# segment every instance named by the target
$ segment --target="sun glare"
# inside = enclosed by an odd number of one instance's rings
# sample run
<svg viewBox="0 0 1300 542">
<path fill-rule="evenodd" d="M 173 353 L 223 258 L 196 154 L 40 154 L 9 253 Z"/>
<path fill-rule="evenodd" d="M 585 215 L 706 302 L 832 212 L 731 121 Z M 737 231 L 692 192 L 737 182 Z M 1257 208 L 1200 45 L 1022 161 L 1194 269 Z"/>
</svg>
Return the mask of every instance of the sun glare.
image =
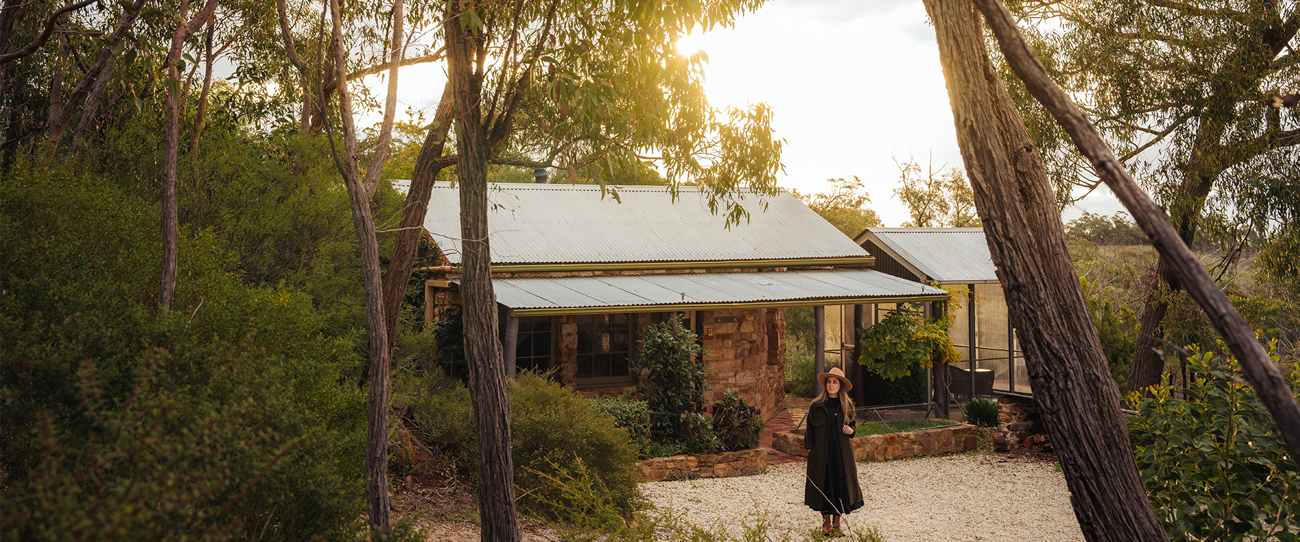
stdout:
<svg viewBox="0 0 1300 542">
<path fill-rule="evenodd" d="M 688 56 L 703 49 L 703 40 L 698 35 L 687 35 L 679 38 L 676 42 L 675 46 L 678 53 L 684 56 Z"/>
</svg>

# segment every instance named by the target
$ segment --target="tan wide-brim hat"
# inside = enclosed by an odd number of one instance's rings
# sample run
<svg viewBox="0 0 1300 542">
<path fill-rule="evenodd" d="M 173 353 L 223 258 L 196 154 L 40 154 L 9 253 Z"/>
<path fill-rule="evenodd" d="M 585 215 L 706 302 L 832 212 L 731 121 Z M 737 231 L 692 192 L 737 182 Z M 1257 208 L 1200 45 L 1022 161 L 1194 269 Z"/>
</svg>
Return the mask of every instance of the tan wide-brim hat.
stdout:
<svg viewBox="0 0 1300 542">
<path fill-rule="evenodd" d="M 840 391 L 851 391 L 853 386 L 852 383 L 840 369 L 837 367 L 831 369 L 827 372 L 819 374 L 817 377 L 819 383 L 824 389 L 826 379 L 831 376 L 838 378 L 841 384 L 842 390 Z"/>
</svg>

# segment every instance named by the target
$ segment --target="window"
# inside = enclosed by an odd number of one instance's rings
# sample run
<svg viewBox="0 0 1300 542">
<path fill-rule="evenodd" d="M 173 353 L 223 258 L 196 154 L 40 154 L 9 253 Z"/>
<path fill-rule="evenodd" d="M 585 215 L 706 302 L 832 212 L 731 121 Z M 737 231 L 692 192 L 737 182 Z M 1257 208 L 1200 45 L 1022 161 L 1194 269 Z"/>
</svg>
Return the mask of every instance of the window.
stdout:
<svg viewBox="0 0 1300 542">
<path fill-rule="evenodd" d="M 602 315 L 584 315 L 577 318 L 577 378 L 583 387 L 623 384 L 633 382 L 629 370 L 629 359 L 635 315 L 623 314 L 604 314 Z"/>
<path fill-rule="evenodd" d="M 516 358 L 516 370 L 531 370 L 539 372 L 545 372 L 551 368 L 552 345 L 552 325 L 550 317 L 527 317 L 519 319 L 519 328 L 517 337 Z"/>
</svg>

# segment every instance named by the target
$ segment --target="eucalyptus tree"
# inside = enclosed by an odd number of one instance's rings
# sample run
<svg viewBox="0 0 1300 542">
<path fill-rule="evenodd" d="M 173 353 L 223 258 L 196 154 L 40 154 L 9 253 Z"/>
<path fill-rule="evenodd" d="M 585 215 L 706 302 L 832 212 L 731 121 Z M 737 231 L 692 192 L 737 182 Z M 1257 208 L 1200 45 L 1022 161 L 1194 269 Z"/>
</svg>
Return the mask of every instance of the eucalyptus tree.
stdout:
<svg viewBox="0 0 1300 542">
<path fill-rule="evenodd" d="M 737 15 L 762 4 L 757 0 L 706 2 L 627 2 L 618 0 L 565 2 L 553 0 L 541 2 L 447 2 L 443 19 L 456 141 L 462 241 L 461 294 L 471 390 L 482 459 L 478 494 L 483 540 L 519 540 L 514 504 L 508 398 L 491 280 L 486 183 L 488 164 L 508 149 L 534 158 L 516 164 L 570 168 L 601 162 L 609 169 L 627 169 L 646 159 L 658 162 L 673 189 L 684 182 L 698 183 L 709 197 L 711 207 L 735 222 L 744 218 L 747 204 L 761 205 L 763 197 L 775 194 L 780 145 L 772 139 L 770 110 L 764 106 L 720 111 L 708 105 L 701 87 L 703 55 L 680 55 L 674 42 L 695 27 L 705 29 L 732 24 Z"/>
<path fill-rule="evenodd" d="M 1127 167 L 1137 173 L 1167 211 L 1181 237 L 1188 243 L 1210 223 L 1237 224 L 1228 230 L 1240 236 L 1254 234 L 1273 242 L 1269 251 L 1272 274 L 1296 277 L 1300 251 L 1294 235 L 1298 206 L 1293 190 L 1282 189 L 1300 180 L 1300 114 L 1280 97 L 1295 93 L 1300 76 L 1299 38 L 1300 4 L 1293 0 L 1061 0 L 1045 2 L 1012 2 L 1011 11 L 1027 23 L 1024 32 L 1051 76 L 1074 96 Z M 1066 201 L 1072 188 L 1096 189 L 1101 183 L 1093 169 L 1007 69 L 1002 72 Z M 1135 391 L 1157 383 L 1164 368 L 1160 330 L 1168 305 L 1168 293 L 1182 288 L 1165 256 L 1156 263 L 1158 280 L 1147 293 L 1128 388 Z M 1216 213 L 1223 219 L 1205 220 L 1205 213 Z"/>
<path fill-rule="evenodd" d="M 947 166 L 942 166 L 936 172 L 931 159 L 924 174 L 919 163 L 913 156 L 901 164 L 895 157 L 894 161 L 900 172 L 901 186 L 893 192 L 907 207 L 912 220 L 903 224 L 902 227 L 980 227 L 980 221 L 976 215 L 972 190 L 959 168 L 943 169 Z"/>
<path fill-rule="evenodd" d="M 337 93 L 344 140 L 341 154 L 330 134 L 335 161 L 347 189 L 362 268 L 369 347 L 368 381 L 370 394 L 366 453 L 364 463 L 367 478 L 366 493 L 369 509 L 370 527 L 375 534 L 385 534 L 390 526 L 390 501 L 387 481 L 390 348 L 384 318 L 378 244 L 370 204 L 386 161 L 395 111 L 399 69 L 402 63 L 404 31 L 404 0 L 394 0 L 390 12 L 393 47 L 389 48 L 387 92 L 383 119 L 375 150 L 365 174 L 360 171 L 357 130 L 355 126 L 353 102 L 349 89 L 348 52 L 343 36 L 343 11 L 338 0 L 330 0 L 332 66 Z"/>
<path fill-rule="evenodd" d="M 841 178 L 827 180 L 833 185 L 829 192 L 804 194 L 792 189 L 793 195 L 799 198 L 811 209 L 847 236 L 852 238 L 870 227 L 878 227 L 883 225 L 876 212 L 866 205 L 872 202 L 863 182 L 855 176 L 850 180 Z"/>
<path fill-rule="evenodd" d="M 1077 277 L 1069 259 L 1063 228 L 1045 167 L 1002 82 L 995 73 L 982 37 L 979 12 L 966 0 L 925 0 L 926 10 L 934 24 L 958 142 L 998 276 L 1005 290 L 1011 324 L 1017 329 L 1038 408 L 1058 455 L 1081 531 L 1088 541 L 1141 541 L 1167 539 L 1142 484 L 1119 409 L 1119 391 L 1109 374 L 1097 332 L 1090 320 Z"/>
</svg>

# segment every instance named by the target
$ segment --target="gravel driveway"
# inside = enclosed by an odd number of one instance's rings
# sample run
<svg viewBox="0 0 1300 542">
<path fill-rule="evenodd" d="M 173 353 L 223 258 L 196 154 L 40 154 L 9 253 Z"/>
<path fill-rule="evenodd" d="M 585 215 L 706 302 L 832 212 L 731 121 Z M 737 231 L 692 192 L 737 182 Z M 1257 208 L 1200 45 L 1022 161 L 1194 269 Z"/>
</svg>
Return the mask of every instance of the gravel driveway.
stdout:
<svg viewBox="0 0 1300 542">
<path fill-rule="evenodd" d="M 860 525 L 875 525 L 889 542 L 972 541 L 1073 541 L 1084 540 L 1071 507 L 1064 477 L 1051 463 L 1021 460 L 1007 460 L 992 454 L 969 455 L 963 454 L 857 464 L 865 501 L 864 507 L 846 517 L 848 531 Z M 724 529 L 735 537 L 760 514 L 766 514 L 773 526 L 771 534 L 775 539 L 788 533 L 792 540 L 803 540 L 811 529 L 820 527 L 821 517 L 802 504 L 805 463 L 790 463 L 771 466 L 765 474 L 747 477 L 643 483 L 643 492 L 659 510 L 668 510 L 701 528 Z"/>
</svg>

